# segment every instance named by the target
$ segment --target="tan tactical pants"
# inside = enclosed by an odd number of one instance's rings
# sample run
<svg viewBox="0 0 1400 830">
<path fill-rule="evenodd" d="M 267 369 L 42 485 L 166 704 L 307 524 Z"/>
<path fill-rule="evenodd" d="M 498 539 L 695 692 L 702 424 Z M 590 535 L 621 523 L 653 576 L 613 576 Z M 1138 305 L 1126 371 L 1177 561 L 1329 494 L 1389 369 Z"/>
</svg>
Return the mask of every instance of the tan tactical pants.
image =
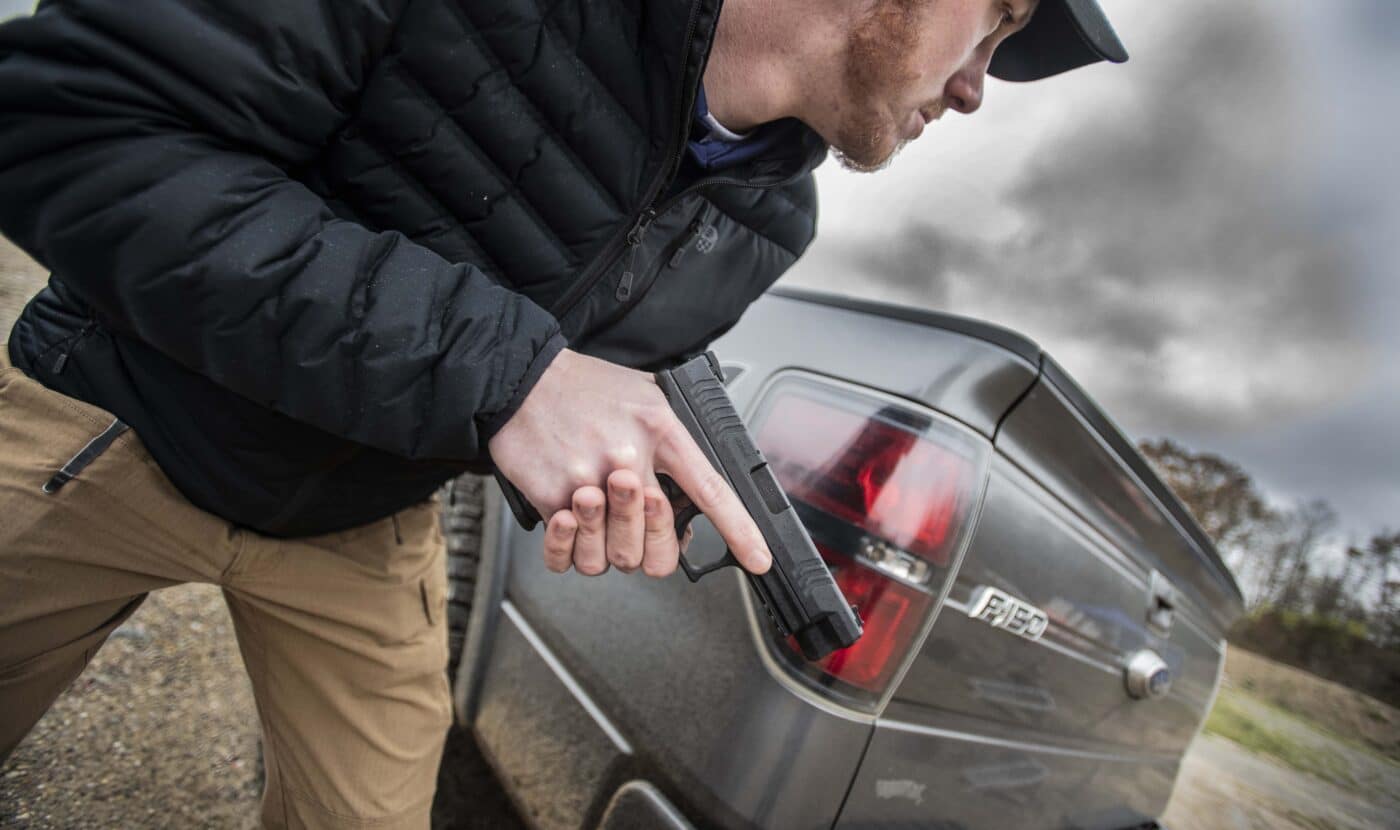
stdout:
<svg viewBox="0 0 1400 830">
<path fill-rule="evenodd" d="M 241 529 L 191 505 L 173 488 L 132 431 L 109 430 L 113 415 L 47 389 L 8 364 L 8 349 L 0 343 L 0 762 L 5 758 L 149 591 L 187 582 L 218 584 L 224 592 L 256 698 L 264 742 L 267 782 L 261 814 L 266 827 L 426 827 L 451 706 L 445 668 L 447 658 L 444 545 L 433 503 L 425 503 L 363 527 L 312 538 L 274 539 Z M 66 480 L 54 474 L 87 448 L 88 463 Z"/>
</svg>

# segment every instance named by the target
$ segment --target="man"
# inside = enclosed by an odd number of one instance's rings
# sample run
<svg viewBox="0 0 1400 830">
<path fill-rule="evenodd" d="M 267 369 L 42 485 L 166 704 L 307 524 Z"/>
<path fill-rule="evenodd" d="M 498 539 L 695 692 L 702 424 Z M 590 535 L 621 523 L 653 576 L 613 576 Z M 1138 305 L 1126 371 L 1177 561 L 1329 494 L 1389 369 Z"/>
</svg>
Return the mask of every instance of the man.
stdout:
<svg viewBox="0 0 1400 830">
<path fill-rule="evenodd" d="M 710 518 L 746 569 L 765 571 L 769 555 L 753 523 L 674 418 L 648 372 L 704 349 L 803 252 L 815 232 L 812 170 L 830 147 L 850 167 L 875 170 L 945 110 L 976 111 L 986 71 L 1023 80 L 1126 54 L 1091 0 L 963 0 L 728 0 L 562 1 L 383 0 L 336 3 L 74 0 L 0 28 L 0 229 L 52 270 L 52 280 L 15 325 L 0 379 L 0 752 L 6 755 L 149 590 L 194 580 L 223 586 L 257 698 L 268 763 L 262 818 L 268 826 L 424 826 L 450 707 L 446 682 L 442 545 L 430 496 L 449 476 L 496 467 L 547 517 L 544 562 L 552 570 L 673 572 L 681 548 L 655 475 L 667 472 Z"/>
</svg>

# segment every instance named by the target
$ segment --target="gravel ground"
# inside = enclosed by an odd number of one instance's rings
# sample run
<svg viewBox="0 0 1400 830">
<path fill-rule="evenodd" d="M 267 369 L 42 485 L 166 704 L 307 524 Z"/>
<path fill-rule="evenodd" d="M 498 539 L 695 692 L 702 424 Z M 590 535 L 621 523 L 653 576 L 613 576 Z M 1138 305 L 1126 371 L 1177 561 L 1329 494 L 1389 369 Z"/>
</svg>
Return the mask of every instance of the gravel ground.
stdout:
<svg viewBox="0 0 1400 830">
<path fill-rule="evenodd" d="M 250 690 L 219 589 L 209 586 L 191 586 L 158 592 L 111 638 L 91 664 L 22 743 L 0 772 L 0 826 L 33 828 L 164 827 L 251 827 L 260 784 L 257 726 Z"/>
<path fill-rule="evenodd" d="M 0 770 L 0 827 L 45 830 L 61 828 L 256 828 L 256 813 L 261 784 L 257 722 L 251 692 L 220 591 L 211 585 L 188 585 L 156 592 L 115 635 Z M 445 756 L 434 813 L 434 827 L 512 830 L 523 826 L 467 733 L 454 730 Z"/>
<path fill-rule="evenodd" d="M 1387 794 L 1352 791 L 1277 764 L 1270 759 L 1249 752 L 1235 743 L 1214 735 L 1205 734 L 1198 737 L 1183 763 L 1171 802 L 1161 822 L 1172 830 L 1383 830 L 1400 827 L 1400 768 L 1392 768 L 1389 777 L 1394 790 Z"/>
<path fill-rule="evenodd" d="M 23 305 L 46 281 L 47 275 L 41 268 L 7 240 L 0 236 L 0 342 L 7 341 L 10 330 Z"/>
</svg>

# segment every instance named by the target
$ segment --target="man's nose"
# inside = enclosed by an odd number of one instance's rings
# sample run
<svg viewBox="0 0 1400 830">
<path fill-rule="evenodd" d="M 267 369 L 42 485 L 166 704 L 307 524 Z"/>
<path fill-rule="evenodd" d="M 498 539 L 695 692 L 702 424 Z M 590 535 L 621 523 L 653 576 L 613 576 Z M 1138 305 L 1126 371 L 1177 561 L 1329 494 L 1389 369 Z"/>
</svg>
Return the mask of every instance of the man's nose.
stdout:
<svg viewBox="0 0 1400 830">
<path fill-rule="evenodd" d="M 965 68 L 956 73 L 950 78 L 945 91 L 945 97 L 949 107 L 963 114 L 971 114 L 981 107 L 983 92 L 983 83 L 985 76 L 985 63 L 978 66 Z"/>
</svg>

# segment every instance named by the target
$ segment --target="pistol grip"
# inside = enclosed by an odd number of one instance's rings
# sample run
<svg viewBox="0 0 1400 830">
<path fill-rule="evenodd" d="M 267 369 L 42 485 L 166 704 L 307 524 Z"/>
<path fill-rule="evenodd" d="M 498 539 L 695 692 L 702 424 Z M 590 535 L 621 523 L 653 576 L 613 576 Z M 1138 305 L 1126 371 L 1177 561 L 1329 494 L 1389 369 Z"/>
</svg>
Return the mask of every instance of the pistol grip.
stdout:
<svg viewBox="0 0 1400 830">
<path fill-rule="evenodd" d="M 518 522 L 525 531 L 533 530 L 542 520 L 541 516 L 516 487 L 502 474 L 498 468 L 493 468 L 493 474 L 499 486 L 504 498 Z"/>
</svg>

